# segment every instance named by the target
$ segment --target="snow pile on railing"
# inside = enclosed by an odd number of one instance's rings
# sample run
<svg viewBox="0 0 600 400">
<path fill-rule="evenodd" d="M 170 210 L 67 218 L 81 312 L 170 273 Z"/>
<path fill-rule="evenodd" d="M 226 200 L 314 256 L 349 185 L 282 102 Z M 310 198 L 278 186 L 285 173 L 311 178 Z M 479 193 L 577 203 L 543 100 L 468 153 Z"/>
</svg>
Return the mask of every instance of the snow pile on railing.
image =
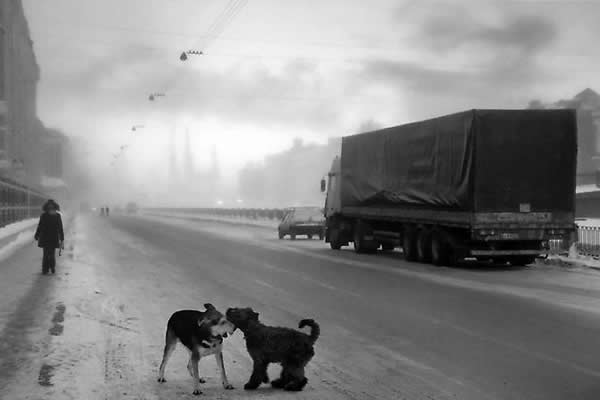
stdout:
<svg viewBox="0 0 600 400">
<path fill-rule="evenodd" d="M 281 220 L 285 214 L 285 209 L 279 208 L 150 208 L 144 210 L 151 212 L 171 212 L 181 214 L 208 215 L 227 217 L 243 217 L 253 219 L 268 219 Z"/>
<path fill-rule="evenodd" d="M 38 220 L 36 217 L 28 219 L 13 223 L 0 228 L 0 241 L 7 238 L 12 236 L 26 229 L 33 227 L 37 224 Z"/>
<path fill-rule="evenodd" d="M 18 249 L 28 242 L 33 242 L 34 230 L 38 221 L 38 218 L 32 218 L 10 224 L 0 228 L 0 262 L 8 258 Z"/>
</svg>

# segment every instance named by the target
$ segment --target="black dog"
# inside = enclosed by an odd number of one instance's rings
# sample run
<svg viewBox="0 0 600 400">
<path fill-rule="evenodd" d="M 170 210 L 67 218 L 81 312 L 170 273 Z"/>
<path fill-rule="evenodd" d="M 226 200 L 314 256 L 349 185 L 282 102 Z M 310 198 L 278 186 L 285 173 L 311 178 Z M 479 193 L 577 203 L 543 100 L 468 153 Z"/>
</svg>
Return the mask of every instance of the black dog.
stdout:
<svg viewBox="0 0 600 400">
<path fill-rule="evenodd" d="M 279 327 L 270 327 L 259 322 L 258 315 L 252 308 L 229 308 L 226 312 L 226 318 L 244 333 L 248 352 L 253 360 L 253 371 L 249 381 L 245 384 L 244 389 L 251 390 L 258 388 L 261 383 L 269 383 L 267 371 L 269 363 L 281 363 L 282 367 L 281 376 L 270 384 L 274 387 L 292 391 L 301 391 L 308 381 L 305 375 L 305 367 L 314 355 L 313 346 L 320 333 L 319 325 L 313 319 L 305 319 L 299 322 L 299 329 L 309 325 L 311 329 L 310 335 L 289 328 Z"/>
<path fill-rule="evenodd" d="M 179 340 L 191 352 L 191 356 L 187 367 L 194 380 L 194 395 L 200 395 L 199 383 L 205 383 L 199 376 L 198 369 L 198 363 L 201 357 L 214 354 L 221 373 L 222 382 L 224 389 L 234 389 L 229 383 L 225 371 L 222 352 L 222 346 L 223 338 L 234 332 L 235 326 L 229 321 L 211 304 L 207 302 L 205 312 L 194 310 L 179 310 L 168 319 L 163 357 L 160 367 L 158 382 L 166 382 L 164 374 L 167 363 Z"/>
</svg>

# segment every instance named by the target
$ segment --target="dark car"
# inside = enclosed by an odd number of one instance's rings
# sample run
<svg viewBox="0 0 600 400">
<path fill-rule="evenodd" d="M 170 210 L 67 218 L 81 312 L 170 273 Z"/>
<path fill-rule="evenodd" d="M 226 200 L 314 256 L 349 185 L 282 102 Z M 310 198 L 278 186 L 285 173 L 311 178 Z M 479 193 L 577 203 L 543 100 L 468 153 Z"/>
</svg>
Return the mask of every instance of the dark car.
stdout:
<svg viewBox="0 0 600 400">
<path fill-rule="evenodd" d="M 324 236 L 324 221 L 323 209 L 316 207 L 296 207 L 288 210 L 278 227 L 279 238 L 282 239 L 288 234 L 293 241 L 297 235 L 305 235 L 311 240 L 313 236 L 317 236 L 322 240 Z"/>
</svg>

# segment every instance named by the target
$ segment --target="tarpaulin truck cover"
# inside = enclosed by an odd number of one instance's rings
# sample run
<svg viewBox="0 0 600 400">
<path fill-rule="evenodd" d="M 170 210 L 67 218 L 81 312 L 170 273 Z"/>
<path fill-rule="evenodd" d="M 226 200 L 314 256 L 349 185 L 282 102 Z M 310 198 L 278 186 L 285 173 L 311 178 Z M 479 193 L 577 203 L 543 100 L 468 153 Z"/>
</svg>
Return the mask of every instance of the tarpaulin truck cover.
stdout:
<svg viewBox="0 0 600 400">
<path fill-rule="evenodd" d="M 574 209 L 575 178 L 577 139 L 575 112 L 571 110 L 472 110 L 433 119 L 351 136 L 343 137 L 341 161 L 342 183 L 341 194 L 343 207 L 393 207 L 480 212 L 562 211 L 571 213 Z"/>
</svg>

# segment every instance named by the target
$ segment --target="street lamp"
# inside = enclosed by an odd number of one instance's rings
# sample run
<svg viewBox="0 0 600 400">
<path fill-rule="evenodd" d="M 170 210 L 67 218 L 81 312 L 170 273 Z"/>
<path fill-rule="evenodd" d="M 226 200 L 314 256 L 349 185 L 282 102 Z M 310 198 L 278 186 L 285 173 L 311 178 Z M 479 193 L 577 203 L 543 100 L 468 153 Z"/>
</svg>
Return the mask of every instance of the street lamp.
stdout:
<svg viewBox="0 0 600 400">
<path fill-rule="evenodd" d="M 188 59 L 188 55 L 201 55 L 205 54 L 201 51 L 195 50 L 189 50 L 181 53 L 180 58 L 181 61 L 185 61 Z"/>
</svg>

